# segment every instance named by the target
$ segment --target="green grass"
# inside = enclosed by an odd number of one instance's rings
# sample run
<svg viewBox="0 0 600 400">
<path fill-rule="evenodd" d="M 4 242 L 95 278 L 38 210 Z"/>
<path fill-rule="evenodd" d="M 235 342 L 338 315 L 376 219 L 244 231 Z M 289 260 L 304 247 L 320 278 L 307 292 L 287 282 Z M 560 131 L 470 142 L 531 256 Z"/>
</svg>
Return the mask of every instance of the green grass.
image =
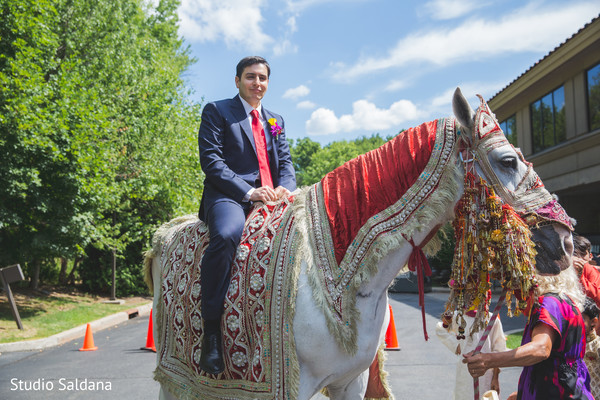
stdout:
<svg viewBox="0 0 600 400">
<path fill-rule="evenodd" d="M 514 349 L 520 346 L 521 344 L 521 340 L 523 335 L 523 331 L 520 331 L 515 333 L 507 335 L 507 342 L 506 344 L 508 349 Z"/>
<path fill-rule="evenodd" d="M 19 314 L 25 330 L 19 330 L 4 292 L 0 296 L 0 343 L 6 343 L 25 340 L 44 338 L 81 325 L 91 322 L 100 318 L 150 302 L 149 298 L 135 298 L 127 299 L 123 305 L 102 303 L 105 298 L 94 297 L 89 295 L 75 294 L 51 293 L 47 295 L 37 293 L 15 293 L 15 297 Z"/>
</svg>

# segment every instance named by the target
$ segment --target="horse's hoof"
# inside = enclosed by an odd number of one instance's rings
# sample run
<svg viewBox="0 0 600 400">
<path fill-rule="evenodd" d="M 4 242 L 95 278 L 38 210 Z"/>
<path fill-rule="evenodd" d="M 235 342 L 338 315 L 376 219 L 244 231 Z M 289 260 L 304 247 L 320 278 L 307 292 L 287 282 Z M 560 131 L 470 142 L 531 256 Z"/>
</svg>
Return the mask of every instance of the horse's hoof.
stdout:
<svg viewBox="0 0 600 400">
<path fill-rule="evenodd" d="M 222 355 L 221 338 L 220 332 L 213 333 L 205 333 L 202 343 L 202 347 L 200 361 L 200 368 L 207 373 L 216 375 L 222 373 L 224 370 L 224 364 Z"/>
</svg>

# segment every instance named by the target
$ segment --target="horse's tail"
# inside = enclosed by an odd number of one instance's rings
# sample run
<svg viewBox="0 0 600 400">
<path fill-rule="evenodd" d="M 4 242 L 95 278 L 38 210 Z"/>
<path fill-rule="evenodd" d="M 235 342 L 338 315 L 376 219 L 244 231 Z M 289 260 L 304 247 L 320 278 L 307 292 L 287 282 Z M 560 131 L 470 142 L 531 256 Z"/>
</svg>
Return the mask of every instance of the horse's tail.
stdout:
<svg viewBox="0 0 600 400">
<path fill-rule="evenodd" d="M 151 293 L 153 293 L 154 285 L 152 273 L 153 262 L 156 257 L 160 255 L 162 245 L 166 239 L 170 230 L 175 227 L 198 219 L 198 217 L 194 215 L 184 215 L 186 216 L 177 217 L 159 227 L 155 233 L 152 240 L 152 248 L 148 250 L 143 254 L 144 258 L 144 280 L 148 287 Z"/>
</svg>

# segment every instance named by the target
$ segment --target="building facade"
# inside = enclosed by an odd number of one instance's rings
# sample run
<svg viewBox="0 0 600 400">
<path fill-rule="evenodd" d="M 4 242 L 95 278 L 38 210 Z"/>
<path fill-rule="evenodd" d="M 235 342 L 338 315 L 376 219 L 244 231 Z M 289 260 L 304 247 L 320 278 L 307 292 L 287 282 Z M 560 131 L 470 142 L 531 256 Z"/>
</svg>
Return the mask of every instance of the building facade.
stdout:
<svg viewBox="0 0 600 400">
<path fill-rule="evenodd" d="M 531 162 L 549 191 L 556 194 L 570 216 L 577 220 L 576 232 L 591 240 L 595 254 L 600 252 L 600 16 L 598 16 L 562 44 L 539 61 L 493 97 L 488 102 L 512 144 L 521 149 L 526 159 Z"/>
</svg>

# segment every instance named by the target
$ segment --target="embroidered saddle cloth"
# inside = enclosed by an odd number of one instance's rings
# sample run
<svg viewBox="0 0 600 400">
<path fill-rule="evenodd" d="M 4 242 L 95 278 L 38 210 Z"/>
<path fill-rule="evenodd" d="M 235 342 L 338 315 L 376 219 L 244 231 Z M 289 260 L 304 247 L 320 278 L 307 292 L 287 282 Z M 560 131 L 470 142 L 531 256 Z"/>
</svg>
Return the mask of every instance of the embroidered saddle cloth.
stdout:
<svg viewBox="0 0 600 400">
<path fill-rule="evenodd" d="M 200 308 L 201 301 L 200 262 L 208 241 L 207 225 L 197 219 L 184 224 L 170 233 L 163 244 L 161 258 L 162 286 L 156 314 L 161 330 L 158 334 L 158 365 L 154 378 L 179 399 L 223 400 L 228 399 L 293 399 L 297 397 L 299 371 L 292 334 L 293 301 L 295 297 L 294 254 L 294 221 L 291 198 L 278 203 L 270 203 L 253 209 L 248 217 L 245 229 L 232 266 L 230 287 L 226 297 L 222 327 L 225 365 L 225 371 L 217 376 L 207 374 L 199 368 L 201 349 L 202 326 Z"/>
</svg>

